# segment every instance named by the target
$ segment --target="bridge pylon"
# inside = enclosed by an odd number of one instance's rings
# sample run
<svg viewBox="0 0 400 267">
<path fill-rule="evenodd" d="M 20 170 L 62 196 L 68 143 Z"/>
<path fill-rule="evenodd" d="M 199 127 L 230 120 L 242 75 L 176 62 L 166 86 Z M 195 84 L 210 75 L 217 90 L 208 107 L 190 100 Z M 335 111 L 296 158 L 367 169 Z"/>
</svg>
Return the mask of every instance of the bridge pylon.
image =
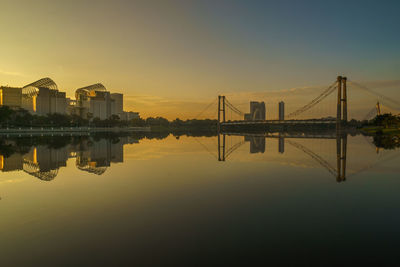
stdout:
<svg viewBox="0 0 400 267">
<path fill-rule="evenodd" d="M 337 117 L 336 122 L 338 127 L 341 123 L 342 117 L 342 112 L 341 114 L 342 109 L 341 105 L 342 101 L 342 76 L 338 76 L 337 79 L 338 90 L 337 101 Z"/>
<path fill-rule="evenodd" d="M 226 117 L 225 116 L 225 106 L 226 108 L 225 101 L 225 96 L 218 95 L 218 129 L 220 129 L 221 118 L 223 123 L 224 122 L 225 122 Z M 222 113 L 222 117 L 221 115 Z"/>
<path fill-rule="evenodd" d="M 343 108 L 343 121 L 346 122 L 348 121 L 347 106 L 347 77 L 342 77 L 342 88 L 343 92 L 342 96 Z"/>
<path fill-rule="evenodd" d="M 347 122 L 348 118 L 347 107 L 347 79 L 346 77 L 338 76 L 337 79 L 338 90 L 337 101 L 337 123 L 338 127 L 342 122 Z"/>
</svg>

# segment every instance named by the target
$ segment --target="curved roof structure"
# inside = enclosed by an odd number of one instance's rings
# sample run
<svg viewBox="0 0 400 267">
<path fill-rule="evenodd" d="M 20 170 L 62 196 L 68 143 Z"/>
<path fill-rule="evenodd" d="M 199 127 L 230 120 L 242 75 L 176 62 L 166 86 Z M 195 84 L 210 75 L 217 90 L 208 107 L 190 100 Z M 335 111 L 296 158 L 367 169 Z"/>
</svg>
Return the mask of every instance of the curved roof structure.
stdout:
<svg viewBox="0 0 400 267">
<path fill-rule="evenodd" d="M 46 77 L 29 84 L 23 87 L 24 88 L 30 87 L 43 88 L 47 88 L 53 90 L 58 90 L 57 84 L 51 79 L 47 77 Z"/>
<path fill-rule="evenodd" d="M 24 86 L 22 89 L 22 93 L 23 97 L 27 98 L 31 98 L 38 95 L 39 93 L 39 88 L 47 88 L 51 90 L 58 90 L 58 88 L 56 84 L 52 79 L 48 78 L 43 78 L 34 82 Z"/>
<path fill-rule="evenodd" d="M 44 181 L 50 181 L 54 179 L 57 175 L 58 173 L 58 169 L 54 170 L 53 170 L 41 172 L 28 173 L 31 175 Z"/>
<path fill-rule="evenodd" d="M 83 95 L 86 96 L 95 95 L 96 90 L 97 91 L 106 92 L 107 90 L 103 84 L 99 83 L 98 83 L 96 84 L 95 84 L 80 88 L 75 91 L 75 96 L 77 100 L 81 98 L 79 97 Z"/>
<path fill-rule="evenodd" d="M 38 95 L 39 93 L 39 89 L 37 87 L 30 86 L 22 88 L 22 93 L 23 97 L 27 98 L 31 98 Z"/>
<path fill-rule="evenodd" d="M 107 169 L 107 167 L 105 166 L 97 166 L 96 162 L 94 165 L 88 158 L 80 157 L 82 156 L 77 156 L 76 159 L 76 165 L 78 169 L 84 171 L 98 175 L 102 175 Z"/>
<path fill-rule="evenodd" d="M 44 181 L 50 181 L 54 179 L 57 175 L 58 173 L 58 169 L 51 170 L 47 171 L 41 171 L 39 166 L 38 164 L 26 159 L 24 159 L 23 164 L 23 170 L 27 173 Z"/>
<path fill-rule="evenodd" d="M 92 91 L 107 91 L 104 85 L 100 83 L 96 83 L 96 84 L 91 85 L 77 89 L 78 90 L 83 90 L 81 89 Z"/>
<path fill-rule="evenodd" d="M 102 175 L 107 169 L 107 167 L 92 167 L 87 165 L 85 166 L 79 166 L 78 164 L 77 168 L 80 170 L 84 171 L 98 175 Z"/>
</svg>

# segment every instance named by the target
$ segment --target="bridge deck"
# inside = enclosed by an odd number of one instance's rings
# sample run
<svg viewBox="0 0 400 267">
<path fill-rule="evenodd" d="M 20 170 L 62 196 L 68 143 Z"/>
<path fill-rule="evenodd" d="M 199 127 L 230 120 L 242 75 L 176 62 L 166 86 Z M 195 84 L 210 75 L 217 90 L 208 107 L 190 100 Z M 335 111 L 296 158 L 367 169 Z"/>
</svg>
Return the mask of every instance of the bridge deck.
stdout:
<svg viewBox="0 0 400 267">
<path fill-rule="evenodd" d="M 291 134 L 283 133 L 279 134 L 263 133 L 247 133 L 227 132 L 221 132 L 222 135 L 235 136 L 250 136 L 255 137 L 276 138 L 291 138 L 318 139 L 336 139 L 341 136 L 339 134 L 339 137 L 336 133 L 328 134 L 301 134 L 303 133 L 295 134 Z"/>
<path fill-rule="evenodd" d="M 227 125 L 252 125 L 273 124 L 277 125 L 294 124 L 336 124 L 337 120 L 266 120 L 262 121 L 236 121 L 222 122 L 221 124 L 222 126 Z"/>
</svg>

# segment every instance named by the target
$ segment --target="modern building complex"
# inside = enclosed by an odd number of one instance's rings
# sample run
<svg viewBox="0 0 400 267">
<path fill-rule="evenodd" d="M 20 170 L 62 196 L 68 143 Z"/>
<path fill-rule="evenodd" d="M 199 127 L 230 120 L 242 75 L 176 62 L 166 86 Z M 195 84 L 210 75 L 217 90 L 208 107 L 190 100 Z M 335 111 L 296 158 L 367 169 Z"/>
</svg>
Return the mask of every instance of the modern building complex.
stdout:
<svg viewBox="0 0 400 267">
<path fill-rule="evenodd" d="M 98 118 L 103 120 L 108 118 L 112 115 L 111 108 L 112 107 L 110 94 L 102 84 L 99 83 L 77 89 L 75 92 L 76 102 L 76 114 L 86 119 Z"/>
<path fill-rule="evenodd" d="M 278 105 L 279 112 L 278 110 L 279 114 L 279 120 L 283 121 L 285 116 L 284 114 L 285 104 L 282 100 L 280 103 L 279 101 L 279 107 Z"/>
<path fill-rule="evenodd" d="M 21 88 L 4 86 L 0 86 L 0 106 L 8 106 L 12 108 L 22 108 L 28 110 L 31 114 L 44 115 L 57 113 L 60 114 L 74 114 L 86 119 L 91 119 L 98 118 L 103 120 L 109 118 L 114 115 L 119 117 L 122 120 L 129 120 L 140 116 L 137 112 L 125 112 L 123 109 L 123 94 L 117 93 L 111 93 L 100 83 L 80 88 L 75 91 L 75 100 L 66 97 L 66 93 L 59 91 L 55 82 L 49 78 L 44 78 L 27 85 Z"/>
<path fill-rule="evenodd" d="M 8 106 L 12 108 L 23 108 L 37 115 L 43 115 L 57 113 L 66 114 L 67 102 L 65 92 L 59 92 L 56 84 L 49 78 L 44 78 L 21 88 L 13 87 L 6 87 L 4 86 L 0 87 L 0 106 Z"/>
<path fill-rule="evenodd" d="M 266 110 L 265 103 L 263 102 L 250 101 L 250 113 L 246 113 L 244 116 L 244 120 L 250 121 L 259 120 L 265 120 L 266 118 Z"/>
</svg>

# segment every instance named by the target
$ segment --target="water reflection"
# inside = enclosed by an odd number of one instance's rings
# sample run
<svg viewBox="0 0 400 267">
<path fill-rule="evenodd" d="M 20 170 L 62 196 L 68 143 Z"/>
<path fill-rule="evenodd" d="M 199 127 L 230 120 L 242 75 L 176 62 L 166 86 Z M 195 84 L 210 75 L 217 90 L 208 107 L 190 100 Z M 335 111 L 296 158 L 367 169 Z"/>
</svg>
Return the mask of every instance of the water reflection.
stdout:
<svg viewBox="0 0 400 267">
<path fill-rule="evenodd" d="M 348 139 L 349 133 L 336 131 L 316 132 L 310 133 L 302 132 L 249 133 L 220 133 L 218 136 L 218 161 L 225 161 L 237 150 L 245 143 L 249 143 L 249 154 L 255 154 L 260 153 L 262 154 L 266 152 L 266 140 L 277 140 L 278 147 L 277 148 L 279 154 L 285 154 L 285 143 L 306 155 L 309 159 L 328 171 L 339 182 L 346 181 L 347 176 L 348 146 Z M 364 136 L 359 133 L 353 134 L 351 136 L 363 136 L 368 144 L 374 146 L 377 154 L 386 150 L 392 150 L 397 149 L 400 145 L 399 136 L 395 135 L 390 136 L 386 135 L 370 137 Z M 365 166 L 353 171 L 350 175 L 355 175 L 366 170 L 371 168 L 374 164 L 365 164 Z M 395 154 L 381 161 L 392 160 L 400 155 L 400 153 L 393 153 Z M 362 151 L 355 150 L 357 156 L 363 158 Z M 333 155 L 335 156 L 334 160 L 328 160 Z M 316 150 L 315 146 L 319 147 Z M 232 140 L 236 137 L 235 141 Z"/>
<path fill-rule="evenodd" d="M 75 159 L 75 166 L 78 170 L 97 175 L 103 175 L 111 165 L 124 162 L 124 146 L 130 144 L 137 144 L 142 138 L 162 140 L 168 137 L 169 133 L 148 133 L 123 136 L 89 136 L 24 138 L 4 139 L 0 140 L 0 170 L 3 172 L 22 171 L 43 181 L 50 181 L 56 178 L 61 167 L 66 167 L 68 159 Z M 292 153 L 300 154 L 306 161 L 314 163 L 328 171 L 339 182 L 345 181 L 348 177 L 348 133 L 340 133 L 333 131 L 329 132 L 315 132 L 311 133 L 295 132 L 247 133 L 223 133 L 214 136 L 198 134 L 197 136 L 210 137 L 206 140 L 217 140 L 217 147 L 209 148 L 197 140 L 207 152 L 216 154 L 217 159 L 222 162 L 229 160 L 231 155 L 235 153 L 244 153 L 239 148 L 245 144 L 249 144 L 248 154 L 254 156 L 261 155 L 272 150 L 288 161 L 293 161 Z M 400 145 L 398 135 L 386 136 L 364 137 L 369 145 L 374 147 L 379 156 L 381 151 L 397 149 Z M 351 171 L 351 176 L 372 168 L 375 164 L 367 162 L 356 170 Z M 389 161 L 399 156 L 398 151 L 389 157 L 381 159 L 383 161 Z M 354 151 L 359 155 L 351 157 L 359 161 L 360 147 L 350 149 Z M 272 142 L 276 142 L 277 146 L 270 147 Z M 175 136 L 177 140 L 180 136 Z M 197 137 L 192 134 L 190 136 Z"/>
<path fill-rule="evenodd" d="M 27 144 L 28 148 L 20 146 L 19 140 L 4 140 L 2 146 L 4 150 L 0 156 L 0 170 L 3 172 L 22 171 L 42 180 L 47 181 L 53 180 L 57 175 L 60 168 L 65 167 L 68 159 L 72 158 L 76 159 L 76 167 L 80 170 L 99 175 L 103 174 L 112 163 L 122 163 L 124 159 L 124 153 L 123 149 L 124 145 L 138 143 L 138 138 L 126 136 L 115 138 L 106 138 L 95 140 L 89 137 L 76 139 L 72 138 L 67 140 L 67 144 L 61 144 L 61 146 L 55 147 L 47 144 L 31 145 Z M 61 138 L 55 142 L 63 141 Z M 30 142 L 35 143 L 34 138 Z"/>
<path fill-rule="evenodd" d="M 362 258 L 366 255 L 386 255 L 387 251 L 395 257 L 397 248 L 399 217 L 399 166 L 395 160 L 400 154 L 397 137 L 365 137 L 361 135 L 346 135 L 337 137 L 335 133 L 281 133 L 228 134 L 217 136 L 182 137 L 152 133 L 144 135 L 116 136 L 21 138 L 0 140 L 0 169 L 2 219 L 0 223 L 4 266 L 53 266 L 55 261 L 67 265 L 101 266 L 112 262 L 118 266 L 150 266 L 154 258 L 160 261 L 153 265 L 189 266 L 196 259 L 214 259 L 217 255 L 221 266 L 230 259 L 237 265 L 238 258 L 268 260 L 272 264 L 287 259 L 282 265 L 310 265 L 298 259 L 323 262 L 339 255 L 338 265 L 342 262 L 349 262 L 349 258 Z M 384 244 L 377 249 L 370 244 Z M 342 254 L 345 250 L 356 254 Z M 347 182 L 336 183 L 338 178 Z"/>
</svg>

